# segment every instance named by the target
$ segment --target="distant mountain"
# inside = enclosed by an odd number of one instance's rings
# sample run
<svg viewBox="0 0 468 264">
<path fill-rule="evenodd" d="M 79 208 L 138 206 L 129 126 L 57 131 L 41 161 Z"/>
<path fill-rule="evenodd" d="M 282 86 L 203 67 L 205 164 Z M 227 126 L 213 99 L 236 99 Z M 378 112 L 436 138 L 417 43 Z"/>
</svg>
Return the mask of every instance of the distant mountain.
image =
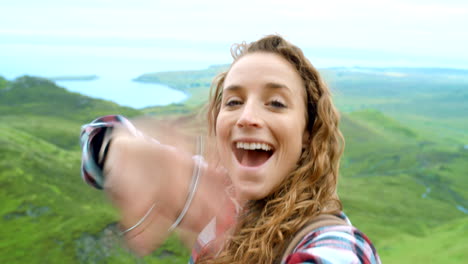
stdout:
<svg viewBox="0 0 468 264">
<path fill-rule="evenodd" d="M 47 77 L 47 79 L 54 81 L 90 81 L 97 80 L 99 77 L 96 75 L 70 75 L 68 76 L 59 76 Z"/>
</svg>

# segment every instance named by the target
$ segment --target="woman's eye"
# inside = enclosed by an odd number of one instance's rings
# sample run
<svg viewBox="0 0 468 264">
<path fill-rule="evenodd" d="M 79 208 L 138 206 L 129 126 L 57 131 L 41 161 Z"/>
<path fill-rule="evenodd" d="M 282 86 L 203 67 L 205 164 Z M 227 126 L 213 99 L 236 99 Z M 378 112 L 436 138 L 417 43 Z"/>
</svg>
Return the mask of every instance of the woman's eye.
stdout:
<svg viewBox="0 0 468 264">
<path fill-rule="evenodd" d="M 239 100 L 236 100 L 235 99 L 227 101 L 225 105 L 229 107 L 237 106 L 242 104 L 243 103 Z"/>
<path fill-rule="evenodd" d="M 284 108 L 287 106 L 280 101 L 278 100 L 274 100 L 270 102 L 270 105 L 274 107 L 275 108 Z"/>
</svg>

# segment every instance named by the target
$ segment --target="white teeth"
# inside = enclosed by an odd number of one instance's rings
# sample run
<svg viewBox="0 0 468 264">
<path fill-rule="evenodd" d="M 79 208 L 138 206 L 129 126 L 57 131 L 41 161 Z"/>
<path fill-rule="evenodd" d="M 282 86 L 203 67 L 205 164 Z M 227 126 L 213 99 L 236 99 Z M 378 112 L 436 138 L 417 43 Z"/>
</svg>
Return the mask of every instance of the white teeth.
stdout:
<svg viewBox="0 0 468 264">
<path fill-rule="evenodd" d="M 237 148 L 240 149 L 252 150 L 259 149 L 266 151 L 270 151 L 271 149 L 272 148 L 268 145 L 264 143 L 253 143 L 241 142 L 237 142 L 236 145 Z"/>
</svg>

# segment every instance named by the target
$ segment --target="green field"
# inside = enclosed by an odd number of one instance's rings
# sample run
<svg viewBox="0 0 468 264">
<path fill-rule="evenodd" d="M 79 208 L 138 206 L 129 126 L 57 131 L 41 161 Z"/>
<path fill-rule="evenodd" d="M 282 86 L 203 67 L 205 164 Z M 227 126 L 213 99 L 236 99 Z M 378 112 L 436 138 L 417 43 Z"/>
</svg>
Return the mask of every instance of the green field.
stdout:
<svg viewBox="0 0 468 264">
<path fill-rule="evenodd" d="M 384 263 L 468 263 L 468 136 L 468 71 L 448 69 L 362 68 L 331 68 L 321 70 L 334 93 L 336 102 L 342 114 L 341 127 L 346 139 L 346 149 L 341 165 L 339 192 L 346 212 L 356 226 L 367 234 L 375 244 Z M 214 75 L 227 66 L 214 66 L 201 71 L 152 73 L 135 78 L 140 81 L 161 83 L 186 92 L 192 96 L 185 102 L 168 106 L 133 109 L 70 92 L 45 79 L 25 76 L 14 80 L 0 79 L 0 227 L 0 263 L 187 263 L 188 253 L 174 236 L 161 248 L 150 256 L 140 259 L 133 256 L 121 246 L 115 232 L 117 213 L 107 202 L 103 193 L 88 187 L 79 179 L 80 157 L 78 138 L 80 126 L 96 117 L 107 114 L 121 114 L 131 117 L 143 115 L 178 118 L 191 114 L 206 100 L 207 90 Z"/>
</svg>

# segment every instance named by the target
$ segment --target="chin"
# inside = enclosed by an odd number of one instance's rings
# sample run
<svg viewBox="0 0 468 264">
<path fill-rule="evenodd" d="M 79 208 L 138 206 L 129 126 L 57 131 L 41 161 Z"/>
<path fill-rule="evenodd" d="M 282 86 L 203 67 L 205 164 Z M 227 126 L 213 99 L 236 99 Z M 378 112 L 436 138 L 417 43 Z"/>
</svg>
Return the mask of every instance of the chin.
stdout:
<svg viewBox="0 0 468 264">
<path fill-rule="evenodd" d="M 264 198 L 269 194 L 263 190 L 260 186 L 252 186 L 252 184 L 239 184 L 236 188 L 236 192 L 239 199 L 239 201 L 244 202 L 258 200 L 260 200 Z"/>
</svg>

